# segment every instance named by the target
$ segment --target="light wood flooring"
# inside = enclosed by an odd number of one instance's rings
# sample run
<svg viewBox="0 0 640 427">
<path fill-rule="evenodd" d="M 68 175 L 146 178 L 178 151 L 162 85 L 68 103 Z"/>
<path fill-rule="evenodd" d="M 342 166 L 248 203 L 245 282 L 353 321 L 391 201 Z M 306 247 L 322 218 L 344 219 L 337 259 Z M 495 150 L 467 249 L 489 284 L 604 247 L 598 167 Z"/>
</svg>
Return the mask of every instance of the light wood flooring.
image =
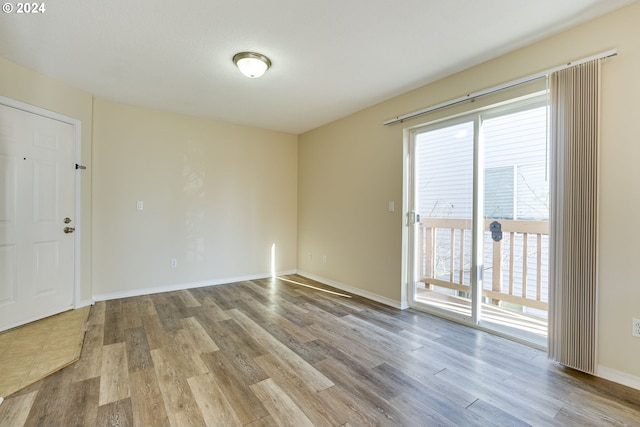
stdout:
<svg viewBox="0 0 640 427">
<path fill-rule="evenodd" d="M 640 425 L 640 392 L 549 363 L 544 352 L 412 310 L 399 311 L 356 297 L 346 297 L 320 290 L 330 288 L 296 275 L 280 279 L 266 279 L 102 302 L 92 307 L 80 361 L 8 397 L 0 407 L 0 425 L 15 426 L 327 426 L 509 426 L 530 425 L 551 426 Z"/>
</svg>

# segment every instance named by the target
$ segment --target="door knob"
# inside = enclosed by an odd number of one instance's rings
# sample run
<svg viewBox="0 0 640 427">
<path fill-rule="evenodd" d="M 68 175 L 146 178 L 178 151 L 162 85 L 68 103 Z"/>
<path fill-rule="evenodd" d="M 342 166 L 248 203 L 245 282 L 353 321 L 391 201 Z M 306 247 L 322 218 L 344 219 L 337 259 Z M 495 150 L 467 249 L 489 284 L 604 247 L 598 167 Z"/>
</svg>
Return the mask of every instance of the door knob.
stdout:
<svg viewBox="0 0 640 427">
<path fill-rule="evenodd" d="M 65 232 L 63 233 L 68 233 L 66 234 L 72 233 L 76 230 L 75 229 L 74 227 L 65 227 L 63 231 Z"/>
</svg>

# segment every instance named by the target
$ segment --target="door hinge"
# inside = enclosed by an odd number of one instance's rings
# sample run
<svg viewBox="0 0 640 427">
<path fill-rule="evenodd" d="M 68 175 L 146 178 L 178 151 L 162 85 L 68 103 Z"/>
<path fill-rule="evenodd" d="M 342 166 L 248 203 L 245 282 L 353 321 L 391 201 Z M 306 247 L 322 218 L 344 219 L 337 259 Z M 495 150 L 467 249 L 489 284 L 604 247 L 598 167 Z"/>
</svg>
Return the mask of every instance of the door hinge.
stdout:
<svg viewBox="0 0 640 427">
<path fill-rule="evenodd" d="M 86 168 L 86 166 L 83 166 L 76 163 L 75 165 L 75 169 L 78 170 L 78 169 L 83 170 L 87 169 Z"/>
</svg>

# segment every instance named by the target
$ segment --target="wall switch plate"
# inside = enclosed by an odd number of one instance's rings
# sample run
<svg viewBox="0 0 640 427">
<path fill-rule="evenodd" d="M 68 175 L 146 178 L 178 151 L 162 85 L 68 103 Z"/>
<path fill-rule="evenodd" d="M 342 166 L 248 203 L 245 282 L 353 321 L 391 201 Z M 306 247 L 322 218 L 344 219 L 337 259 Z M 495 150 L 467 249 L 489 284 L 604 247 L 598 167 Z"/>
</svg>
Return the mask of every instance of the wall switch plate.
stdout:
<svg viewBox="0 0 640 427">
<path fill-rule="evenodd" d="M 137 201 L 136 205 L 136 209 L 139 211 L 142 211 L 144 209 L 144 205 L 143 201 Z"/>
<path fill-rule="evenodd" d="M 640 337 L 640 319 L 634 318 L 632 320 L 632 336 L 636 337 Z"/>
<path fill-rule="evenodd" d="M 323 263 L 327 264 L 325 263 L 327 263 L 327 256 L 325 255 L 323 255 Z"/>
</svg>

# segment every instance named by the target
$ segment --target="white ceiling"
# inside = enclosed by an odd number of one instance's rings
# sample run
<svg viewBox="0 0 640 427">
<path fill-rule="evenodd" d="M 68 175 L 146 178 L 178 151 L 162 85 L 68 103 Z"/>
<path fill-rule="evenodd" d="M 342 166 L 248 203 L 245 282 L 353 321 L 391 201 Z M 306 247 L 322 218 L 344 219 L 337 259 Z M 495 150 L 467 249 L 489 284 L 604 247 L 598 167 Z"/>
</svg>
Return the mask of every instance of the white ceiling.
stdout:
<svg viewBox="0 0 640 427">
<path fill-rule="evenodd" d="M 46 11 L 38 15 L 0 14 L 0 56 L 108 99 L 298 134 L 471 66 L 480 63 L 627 4 L 633 0 L 190 0 L 44 0 Z M 271 58 L 273 66 L 261 79 L 250 79 L 240 74 L 230 59 L 239 51 L 257 51 Z"/>
</svg>

